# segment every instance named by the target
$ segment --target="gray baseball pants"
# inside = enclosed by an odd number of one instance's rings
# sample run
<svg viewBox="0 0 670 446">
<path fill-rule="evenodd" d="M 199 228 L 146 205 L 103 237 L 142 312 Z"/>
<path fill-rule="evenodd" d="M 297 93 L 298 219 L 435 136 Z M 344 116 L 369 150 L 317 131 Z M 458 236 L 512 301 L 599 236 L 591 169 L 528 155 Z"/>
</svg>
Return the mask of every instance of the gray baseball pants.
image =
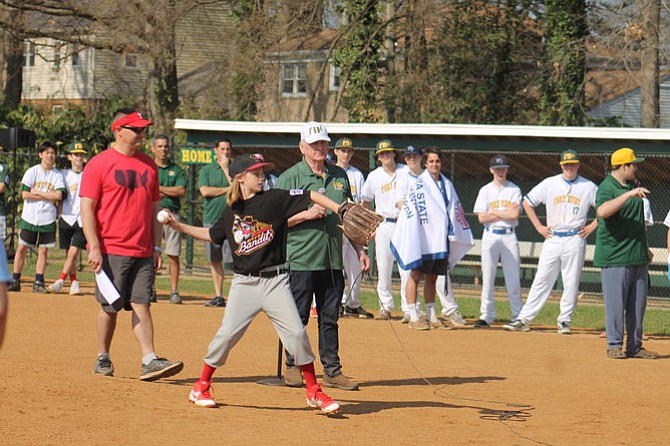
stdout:
<svg viewBox="0 0 670 446">
<path fill-rule="evenodd" d="M 224 365 L 231 350 L 243 336 L 250 324 L 259 312 L 264 311 L 272 322 L 284 347 L 295 359 L 295 365 L 305 365 L 313 362 L 315 358 L 307 335 L 297 310 L 295 302 L 289 287 L 288 274 L 284 273 L 272 278 L 263 278 L 246 276 L 238 274 L 234 275 L 229 293 L 225 314 L 221 326 L 210 343 L 204 362 L 213 367 L 218 368 Z"/>
</svg>

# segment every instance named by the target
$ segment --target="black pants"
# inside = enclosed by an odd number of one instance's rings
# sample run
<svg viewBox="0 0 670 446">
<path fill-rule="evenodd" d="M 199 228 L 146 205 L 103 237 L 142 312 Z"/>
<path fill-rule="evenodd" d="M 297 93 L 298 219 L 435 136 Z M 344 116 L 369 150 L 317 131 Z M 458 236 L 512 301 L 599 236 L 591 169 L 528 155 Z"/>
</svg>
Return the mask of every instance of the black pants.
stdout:
<svg viewBox="0 0 670 446">
<path fill-rule="evenodd" d="M 315 297 L 318 316 L 318 329 L 319 337 L 318 342 L 320 359 L 326 375 L 333 377 L 342 373 L 339 355 L 339 335 L 338 328 L 339 306 L 344 288 L 344 280 L 342 270 L 327 270 L 323 271 L 290 271 L 289 278 L 291 291 L 294 297 L 299 315 L 305 327 L 308 323 L 313 295 Z M 294 366 L 294 359 L 287 353 L 286 366 Z"/>
</svg>

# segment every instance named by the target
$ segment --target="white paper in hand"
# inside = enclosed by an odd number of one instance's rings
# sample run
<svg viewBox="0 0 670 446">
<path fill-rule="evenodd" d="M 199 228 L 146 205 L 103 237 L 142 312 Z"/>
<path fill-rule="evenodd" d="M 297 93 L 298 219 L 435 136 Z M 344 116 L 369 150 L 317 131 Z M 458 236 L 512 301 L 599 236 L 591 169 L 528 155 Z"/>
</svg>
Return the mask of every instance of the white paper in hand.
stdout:
<svg viewBox="0 0 670 446">
<path fill-rule="evenodd" d="M 95 275 L 96 284 L 100 292 L 104 298 L 110 305 L 114 302 L 120 298 L 120 294 L 106 273 L 101 268 Z"/>
</svg>

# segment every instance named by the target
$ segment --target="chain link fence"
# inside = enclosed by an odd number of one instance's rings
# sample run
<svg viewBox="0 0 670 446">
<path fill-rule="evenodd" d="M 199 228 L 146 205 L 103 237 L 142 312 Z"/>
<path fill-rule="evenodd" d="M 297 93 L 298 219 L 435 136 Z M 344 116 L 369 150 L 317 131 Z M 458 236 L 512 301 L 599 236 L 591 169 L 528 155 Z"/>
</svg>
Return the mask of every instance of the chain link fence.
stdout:
<svg viewBox="0 0 670 446">
<path fill-rule="evenodd" d="M 649 297 L 670 299 L 670 288 L 667 277 L 667 228 L 663 223 L 670 207 L 670 155 L 644 155 L 648 160 L 640 166 L 639 177 L 641 183 L 651 191 L 650 199 L 654 218 L 654 225 L 648 228 L 649 245 L 656 254 L 651 268 Z M 479 189 L 493 179 L 488 169 L 490 159 L 497 151 L 442 150 L 443 173 L 452 180 L 464 206 L 476 240 L 480 241 L 483 229 L 472 211 Z M 508 179 L 518 185 L 524 195 L 545 178 L 561 173 L 559 162 L 559 152 L 505 152 L 511 164 Z M 534 277 L 543 239 L 535 230 L 526 215 L 522 213 L 517 231 L 522 261 L 522 287 L 529 289 Z M 275 162 L 277 175 L 301 160 L 301 154 L 297 146 L 275 147 L 239 146 L 234 148 L 234 154 L 247 153 L 262 153 L 267 161 Z M 452 279 L 455 286 L 463 288 L 478 288 L 480 279 L 478 244 L 452 272 Z M 606 177 L 609 163 L 609 153 L 584 153 L 580 154 L 580 175 L 598 184 Z M 587 241 L 587 260 L 581 277 L 580 292 L 597 298 L 601 297 L 600 271 L 592 265 L 593 248 L 595 243 L 595 233 Z M 351 162 L 366 175 L 374 168 L 372 149 L 357 149 Z M 546 215 L 544 205 L 537 208 L 538 217 L 546 223 Z M 505 287 L 502 272 L 499 267 L 496 287 Z M 560 276 L 554 290 L 562 291 L 562 284 Z M 596 217 L 593 208 L 590 212 L 590 219 Z"/>
<path fill-rule="evenodd" d="M 647 233 L 649 244 L 656 254 L 650 269 L 650 297 L 670 300 L 670 288 L 667 277 L 667 228 L 663 223 L 670 207 L 670 155 L 654 155 L 646 155 L 647 161 L 640 165 L 639 178 L 642 184 L 651 191 L 650 200 L 655 224 L 649 227 Z M 443 150 L 443 173 L 452 180 L 463 204 L 476 241 L 480 241 L 483 228 L 472 211 L 479 189 L 492 180 L 488 168 L 490 159 L 497 151 Z M 508 179 L 518 185 L 524 195 L 545 178 L 560 173 L 559 152 L 505 152 L 511 164 Z M 40 161 L 36 154 L 18 152 L 14 155 L 7 157 L 12 183 L 5 196 L 8 207 L 8 231 L 11 237 L 5 242 L 9 253 L 17 241 L 11 230 L 17 231 L 21 213 L 20 184 L 23 173 L 30 166 Z M 526 215 L 522 213 L 517 231 L 522 259 L 522 286 L 527 289 L 532 283 L 543 240 L 533 227 Z M 202 165 L 182 165 L 176 149 L 174 158 L 185 170 L 188 187 L 187 197 L 183 202 L 182 217 L 196 225 L 202 225 L 202 200 L 197 187 L 197 179 Z M 297 146 L 273 147 L 249 146 L 236 146 L 233 151 L 233 155 L 245 153 L 260 153 L 269 161 L 275 163 L 277 175 L 302 159 Z M 463 288 L 478 288 L 480 278 L 478 244 L 452 272 L 452 280 L 455 286 Z M 599 153 L 580 153 L 580 175 L 599 184 L 607 174 L 609 154 Z M 593 267 L 591 260 L 595 238 L 593 233 L 587 241 L 587 260 L 581 277 L 580 292 L 600 298 L 601 288 L 599 269 Z M 202 244 L 190 241 L 191 251 L 184 259 L 189 270 L 209 271 L 209 265 L 205 258 Z M 375 167 L 371 149 L 356 149 L 351 163 L 366 174 Z M 500 267 L 495 286 L 504 287 L 504 281 Z M 545 207 L 541 205 L 536 211 L 541 220 L 545 222 Z M 66 168 L 68 163 L 61 153 L 58 162 L 58 168 Z M 562 284 L 560 278 L 554 290 L 561 291 Z M 595 212 L 591 209 L 589 218 L 595 218 Z"/>
</svg>

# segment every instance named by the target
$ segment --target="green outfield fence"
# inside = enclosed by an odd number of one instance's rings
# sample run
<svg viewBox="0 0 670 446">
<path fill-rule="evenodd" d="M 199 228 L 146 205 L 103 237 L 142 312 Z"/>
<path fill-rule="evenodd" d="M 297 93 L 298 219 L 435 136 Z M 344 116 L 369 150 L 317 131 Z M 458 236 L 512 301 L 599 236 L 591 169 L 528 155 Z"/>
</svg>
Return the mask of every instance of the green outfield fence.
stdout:
<svg viewBox="0 0 670 446">
<path fill-rule="evenodd" d="M 489 160 L 497 151 L 442 150 L 443 173 L 451 179 L 463 204 L 475 238 L 481 239 L 482 228 L 472 210 L 479 189 L 492 179 L 488 170 Z M 639 178 L 642 184 L 651 191 L 650 198 L 655 224 L 647 229 L 650 247 L 666 250 L 667 227 L 663 223 L 670 208 L 670 155 L 658 154 L 643 154 L 648 160 L 640 165 Z M 543 179 L 561 172 L 558 162 L 559 152 L 505 152 L 511 164 L 508 178 L 519 186 L 524 194 Z M 520 242 L 522 262 L 522 286 L 529 289 L 534 275 L 534 264 L 537 260 L 538 246 L 542 240 L 523 213 L 516 233 Z M 16 166 L 10 158 L 3 161 L 10 164 L 12 183 L 7 198 L 10 217 L 15 209 L 13 221 L 8 217 L 9 233 L 12 226 L 17 227 L 20 216 L 20 201 L 18 197 L 18 186 L 24 171 L 38 159 L 35 153 L 17 153 Z M 269 161 L 275 163 L 277 175 L 300 160 L 301 154 L 296 146 L 272 147 L 242 145 L 234 146 L 233 154 L 260 153 Z M 197 190 L 197 177 L 202 165 L 182 165 L 187 175 L 188 192 L 182 208 L 182 217 L 196 225 L 202 225 L 202 199 Z M 607 174 L 609 154 L 580 152 L 580 175 L 599 184 Z M 655 258 L 650 277 L 650 298 L 670 299 L 670 287 L 668 283 L 666 258 Z M 457 266 L 452 273 L 452 279 L 456 287 L 476 287 L 478 255 L 466 255 L 467 266 Z M 600 273 L 587 260 L 581 279 L 580 292 L 597 297 L 601 294 Z M 201 244 L 190 241 L 183 260 L 187 271 L 210 269 L 204 257 Z M 365 175 L 375 166 L 370 149 L 356 149 L 352 164 L 362 170 Z M 495 286 L 505 286 L 500 268 Z M 536 212 L 544 222 L 545 210 L 542 205 Z M 8 251 L 12 251 L 17 240 L 7 240 Z M 65 167 L 67 163 L 62 155 L 58 167 Z M 592 246 L 595 242 L 595 233 L 586 242 Z M 561 291 L 560 277 L 555 289 Z M 180 164 L 179 155 L 174 155 L 175 162 Z M 535 247 L 531 254 L 530 248 L 534 241 Z M 183 147 L 198 147 L 197 143 Z"/>
</svg>

